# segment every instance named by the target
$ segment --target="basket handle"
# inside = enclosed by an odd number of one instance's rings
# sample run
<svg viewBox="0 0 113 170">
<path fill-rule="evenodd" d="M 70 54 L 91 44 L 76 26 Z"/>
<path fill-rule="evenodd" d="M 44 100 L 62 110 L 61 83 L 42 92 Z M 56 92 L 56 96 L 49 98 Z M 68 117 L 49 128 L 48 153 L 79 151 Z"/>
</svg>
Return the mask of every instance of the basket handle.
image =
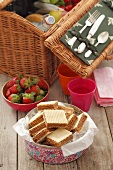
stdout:
<svg viewBox="0 0 113 170">
<path fill-rule="evenodd" d="M 107 50 L 105 50 L 107 55 L 106 55 L 105 59 L 107 60 L 111 60 L 113 57 L 113 39 L 111 42 L 106 49 Z"/>
<path fill-rule="evenodd" d="M 4 0 L 0 1 L 0 11 L 2 9 L 11 3 L 13 0 Z"/>
<path fill-rule="evenodd" d="M 107 60 L 111 60 L 113 57 L 113 49 L 106 57 L 105 59 Z"/>
</svg>

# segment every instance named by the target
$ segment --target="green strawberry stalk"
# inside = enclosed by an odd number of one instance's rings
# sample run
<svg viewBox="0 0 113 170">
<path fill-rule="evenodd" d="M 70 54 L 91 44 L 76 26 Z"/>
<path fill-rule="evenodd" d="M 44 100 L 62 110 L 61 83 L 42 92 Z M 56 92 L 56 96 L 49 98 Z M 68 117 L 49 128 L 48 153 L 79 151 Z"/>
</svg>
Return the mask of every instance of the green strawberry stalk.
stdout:
<svg viewBox="0 0 113 170">
<path fill-rule="evenodd" d="M 39 101 L 45 97 L 41 95 L 39 95 L 35 97 L 37 98 L 35 100 L 36 102 Z"/>
<path fill-rule="evenodd" d="M 40 90 L 39 86 L 38 85 L 34 85 L 24 91 L 27 93 L 35 92 L 35 96 L 37 96 L 39 94 Z"/>
<path fill-rule="evenodd" d="M 39 79 L 37 78 L 33 78 L 32 83 L 32 85 L 36 85 L 39 81 Z"/>
<path fill-rule="evenodd" d="M 17 94 L 12 94 L 8 96 L 8 100 L 12 102 L 13 103 L 21 103 L 21 97 Z"/>
<path fill-rule="evenodd" d="M 26 89 L 30 87 L 31 85 L 32 87 L 32 81 L 30 77 L 26 78 L 28 77 L 24 77 L 20 80 L 20 84 L 22 88 Z"/>
<path fill-rule="evenodd" d="M 22 99 L 22 103 L 25 104 L 33 103 L 35 99 L 34 95 L 35 97 L 35 92 L 30 92 L 32 93 L 24 93 L 22 94 L 23 98 Z"/>
</svg>

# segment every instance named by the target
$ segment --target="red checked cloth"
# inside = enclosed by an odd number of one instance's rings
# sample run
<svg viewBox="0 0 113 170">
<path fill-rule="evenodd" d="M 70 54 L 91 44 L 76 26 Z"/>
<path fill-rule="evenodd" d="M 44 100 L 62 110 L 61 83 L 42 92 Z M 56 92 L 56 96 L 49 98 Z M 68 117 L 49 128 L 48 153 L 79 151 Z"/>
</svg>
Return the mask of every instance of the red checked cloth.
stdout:
<svg viewBox="0 0 113 170">
<path fill-rule="evenodd" d="M 101 106 L 107 107 L 108 106 L 112 106 L 113 104 L 113 69 L 110 67 L 104 67 L 102 68 L 101 68 L 94 70 L 94 77 L 96 84 L 97 87 L 95 93 L 95 99 L 98 105 L 99 104 Z"/>
</svg>

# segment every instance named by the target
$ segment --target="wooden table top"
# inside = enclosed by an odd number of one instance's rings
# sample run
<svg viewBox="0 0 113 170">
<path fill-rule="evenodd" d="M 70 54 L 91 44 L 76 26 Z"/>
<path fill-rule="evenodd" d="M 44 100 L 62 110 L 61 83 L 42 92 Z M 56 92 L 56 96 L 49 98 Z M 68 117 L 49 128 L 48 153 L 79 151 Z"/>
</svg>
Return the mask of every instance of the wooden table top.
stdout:
<svg viewBox="0 0 113 170">
<path fill-rule="evenodd" d="M 39 162 L 35 160 L 27 154 L 24 143 L 23 139 L 21 137 L 17 135 L 13 129 L 13 125 L 20 119 L 26 115 L 26 113 L 18 112 L 9 107 L 5 102 L 2 96 L 0 94 L 0 170 L 54 170 L 64 170 L 62 169 L 69 170 L 112 170 L 113 168 L 113 107 L 107 107 L 105 108 L 98 106 L 94 100 L 88 113 L 91 117 L 99 129 L 99 132 L 94 138 L 93 144 L 89 147 L 88 151 L 81 157 L 73 162 L 60 165 L 52 165 Z M 67 103 L 70 103 L 70 98 L 64 95 L 61 88 L 59 84 L 59 80 L 57 79 L 50 89 L 50 94 L 48 100 L 56 100 Z M 0 89 L 1 89 L 4 83 L 10 78 L 2 74 L 0 74 Z M 108 66 L 113 67 L 113 61 L 105 61 L 99 66 Z"/>
</svg>

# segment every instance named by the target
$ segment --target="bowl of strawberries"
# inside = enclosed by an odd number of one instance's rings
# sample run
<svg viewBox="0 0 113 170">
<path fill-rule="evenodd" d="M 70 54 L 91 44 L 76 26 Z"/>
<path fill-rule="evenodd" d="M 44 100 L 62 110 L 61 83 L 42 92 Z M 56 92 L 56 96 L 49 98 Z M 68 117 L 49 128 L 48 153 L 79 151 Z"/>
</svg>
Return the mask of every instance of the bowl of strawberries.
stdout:
<svg viewBox="0 0 113 170">
<path fill-rule="evenodd" d="M 5 84 L 2 88 L 2 95 L 7 104 L 15 110 L 21 111 L 24 112 L 28 112 L 34 108 L 35 108 L 38 103 L 46 101 L 49 94 L 49 86 L 47 82 L 42 78 L 33 76 L 32 77 L 28 75 L 24 76 L 23 75 L 19 75 L 14 77 L 7 82 Z"/>
</svg>

